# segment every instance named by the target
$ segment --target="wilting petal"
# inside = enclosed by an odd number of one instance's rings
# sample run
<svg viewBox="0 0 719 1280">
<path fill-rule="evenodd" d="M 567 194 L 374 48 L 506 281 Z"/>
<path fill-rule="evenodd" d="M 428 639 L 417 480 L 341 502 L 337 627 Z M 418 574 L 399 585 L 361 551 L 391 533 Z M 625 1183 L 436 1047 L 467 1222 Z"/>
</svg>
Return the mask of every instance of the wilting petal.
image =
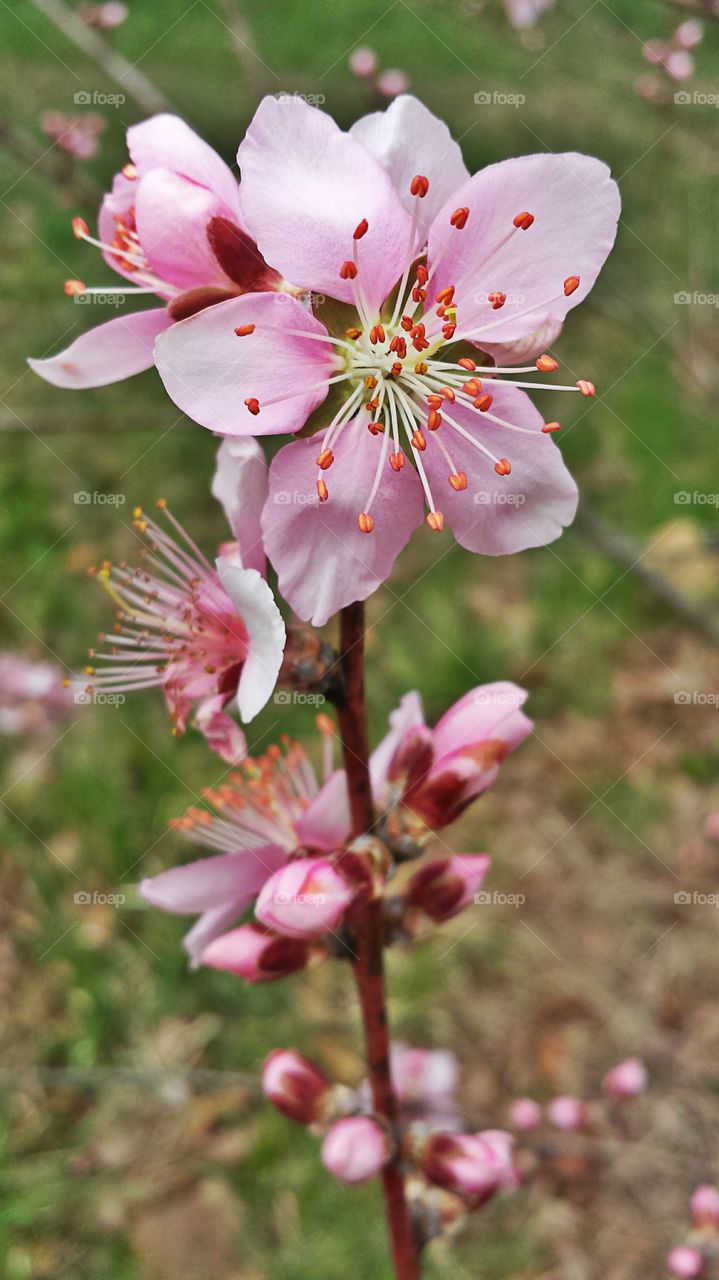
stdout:
<svg viewBox="0 0 719 1280">
<path fill-rule="evenodd" d="M 424 240 L 431 222 L 455 190 L 464 184 L 469 177 L 459 146 L 452 138 L 448 126 L 412 95 L 401 95 L 384 111 L 375 112 L 360 119 L 350 128 L 350 134 L 370 152 L 388 174 L 404 207 L 411 211 L 417 202 L 409 190 L 412 178 L 419 174 L 429 178 L 429 192 L 419 203 L 419 228 Z"/>
<path fill-rule="evenodd" d="M 326 336 L 326 330 L 297 300 L 281 293 L 256 293 L 217 304 L 177 324 L 157 344 L 155 361 L 168 393 L 180 409 L 202 425 L 222 435 L 263 435 L 298 431 L 312 411 L 325 399 L 326 387 L 317 385 L 331 376 L 335 363 L 330 344 L 285 332 L 298 329 L 310 335 Z M 250 414 L 244 401 L 256 397 L 262 406 L 259 415 Z M 255 332 L 238 338 L 235 328 L 255 324 Z M 263 400 L 279 402 L 262 407 Z"/>
<path fill-rule="evenodd" d="M 102 386 L 121 380 L 151 367 L 153 363 L 153 348 L 156 337 L 172 324 L 165 307 L 157 309 L 121 315 L 83 334 L 61 353 L 46 359 L 29 359 L 28 363 L 33 370 L 48 382 L 61 388 L 78 389 Z"/>
<path fill-rule="evenodd" d="M 468 476 L 468 489 L 456 492 L 447 484 L 448 467 L 439 450 L 429 446 L 422 458 L 432 484 L 435 499 L 459 543 L 468 549 L 486 555 L 508 554 L 553 542 L 574 519 L 579 493 L 556 445 L 541 429 L 543 420 L 525 393 L 497 382 L 488 383 L 495 399 L 490 412 L 513 424 L 532 429 L 532 434 L 520 433 L 495 424 L 481 414 L 453 405 L 451 416 L 497 457 L 510 458 L 512 473 L 502 477 L 495 472 L 493 462 L 451 428 L 441 427 L 455 467 Z"/>
<path fill-rule="evenodd" d="M 386 781 L 388 769 L 398 747 L 407 734 L 413 729 L 425 725 L 421 697 L 417 691 L 410 691 L 402 697 L 399 707 L 392 711 L 389 716 L 390 729 L 388 733 L 372 754 L 370 760 L 370 771 L 373 794 L 378 799 Z"/>
<path fill-rule="evenodd" d="M 359 276 L 357 282 L 372 309 L 381 305 L 402 273 L 408 243 L 410 222 L 387 175 L 359 142 L 341 131 L 330 116 L 300 100 L 289 96 L 278 99 L 266 96 L 260 104 L 237 155 L 242 174 L 241 203 L 246 223 L 267 261 L 297 285 L 349 302 L 353 299 L 351 282 L 340 278 L 340 267 L 353 256 L 353 231 L 364 218 L 369 222 L 369 230 L 359 243 Z"/>
<path fill-rule="evenodd" d="M 207 229 L 210 220 L 215 217 L 231 218 L 231 211 L 216 194 L 167 169 L 153 169 L 138 185 L 135 207 L 136 226 L 143 251 L 153 272 L 158 278 L 184 290 L 207 285 L 227 285 L 232 283 L 220 266 L 208 240 Z"/>
<path fill-rule="evenodd" d="M 256 570 L 242 568 L 223 555 L 217 561 L 217 567 L 222 583 L 244 624 L 248 637 L 248 652 L 243 664 L 237 691 L 237 702 L 241 717 L 246 722 L 254 718 L 272 694 L 282 662 L 286 635 L 284 623 L 269 586 Z"/>
<path fill-rule="evenodd" d="M 226 437 L 219 446 L 216 469 L 212 481 L 211 492 L 223 507 L 231 530 L 239 545 L 243 567 L 255 569 L 264 576 L 265 570 L 265 558 L 260 525 L 261 512 L 267 497 L 269 486 L 267 465 L 260 445 L 253 437 L 239 438 Z"/>
<path fill-rule="evenodd" d="M 202 733 L 211 749 L 229 764 L 238 765 L 246 756 L 247 752 L 245 735 L 235 720 L 223 710 L 226 701 L 225 694 L 219 693 L 205 700 L 200 706 L 194 718 L 194 725 Z"/>
<path fill-rule="evenodd" d="M 179 117 L 166 113 L 161 113 L 128 129 L 127 140 L 129 153 L 141 179 L 151 170 L 157 168 L 169 169 L 212 191 L 238 214 L 238 181 L 229 167 L 211 147 L 205 142 Z"/>
<path fill-rule="evenodd" d="M 430 263 L 443 251 L 434 281 L 436 290 L 454 284 L 460 329 L 492 342 L 505 343 L 529 334 L 548 318 L 560 320 L 588 294 L 613 244 L 620 210 L 619 191 L 605 163 L 577 153 L 531 155 L 508 160 L 485 168 L 454 193 L 430 229 L 428 259 Z M 469 219 L 461 231 L 449 225 L 453 208 L 469 208 Z M 526 230 L 514 228 L 513 219 L 521 212 L 531 212 L 535 222 Z M 493 310 L 486 297 L 497 290 L 508 298 L 501 310 Z M 564 280 L 578 275 L 580 286 L 566 298 L 563 292 Z"/>
<path fill-rule="evenodd" d="M 270 494 L 261 519 L 267 553 L 278 574 L 281 593 L 299 615 L 321 627 L 337 610 L 354 601 L 366 599 L 390 574 L 396 557 L 422 519 L 422 491 L 416 472 L 408 465 L 396 474 L 385 461 L 382 477 L 371 513 L 376 525 L 369 536 L 358 531 L 357 516 L 365 508 L 380 457 L 380 443 L 358 419 L 345 427 L 333 448 L 336 460 L 325 474 L 330 497 L 320 504 L 315 489 L 319 437 L 295 441 L 281 449 L 270 468 Z"/>
<path fill-rule="evenodd" d="M 328 778 L 295 825 L 299 843 L 309 847 L 330 851 L 342 847 L 351 830 L 351 823 L 346 776 L 344 770 L 338 769 Z"/>
<path fill-rule="evenodd" d="M 202 858 L 184 866 L 173 868 L 154 877 L 144 879 L 139 886 L 140 896 L 152 905 L 176 914 L 195 914 L 227 905 L 229 901 L 241 904 L 239 910 L 249 903 L 268 879 L 286 861 L 287 851 L 278 845 L 268 844 L 251 850 Z"/>
</svg>

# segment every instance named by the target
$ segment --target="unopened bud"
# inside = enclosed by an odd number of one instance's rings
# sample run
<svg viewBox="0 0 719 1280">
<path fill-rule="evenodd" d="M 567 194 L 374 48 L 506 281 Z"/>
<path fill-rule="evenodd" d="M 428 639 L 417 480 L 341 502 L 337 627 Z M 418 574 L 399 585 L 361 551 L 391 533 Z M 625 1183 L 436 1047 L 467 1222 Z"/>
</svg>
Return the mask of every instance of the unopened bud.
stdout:
<svg viewBox="0 0 719 1280">
<path fill-rule="evenodd" d="M 301 1123 L 308 1124 L 313 1123 L 321 1117 L 326 1099 L 331 1087 L 328 1079 L 317 1065 L 293 1049 L 279 1049 L 270 1053 L 264 1062 L 262 1074 L 262 1087 L 267 1097 L 282 1114 Z"/>
<path fill-rule="evenodd" d="M 350 1116 L 337 1121 L 328 1132 L 321 1147 L 321 1159 L 326 1168 L 339 1180 L 348 1185 L 355 1185 L 369 1180 L 379 1173 L 392 1155 L 392 1148 L 388 1133 L 373 1118 L 365 1116 Z"/>
</svg>

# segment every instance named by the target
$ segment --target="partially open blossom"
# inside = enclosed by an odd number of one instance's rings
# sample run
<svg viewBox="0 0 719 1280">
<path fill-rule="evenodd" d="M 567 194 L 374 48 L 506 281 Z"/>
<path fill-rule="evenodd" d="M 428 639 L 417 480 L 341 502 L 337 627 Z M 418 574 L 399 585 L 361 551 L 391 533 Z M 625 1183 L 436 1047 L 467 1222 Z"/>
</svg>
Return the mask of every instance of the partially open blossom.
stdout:
<svg viewBox="0 0 719 1280">
<path fill-rule="evenodd" d="M 495 782 L 502 760 L 531 733 L 532 723 L 521 710 L 528 694 L 507 681 L 477 687 L 452 706 L 431 730 L 425 726 L 421 703 L 416 693 L 406 695 L 399 710 L 389 719 L 394 728 L 381 749 L 388 758 L 386 764 L 388 798 L 398 800 L 430 827 L 439 827 L 453 821 L 476 798 Z"/>
<path fill-rule="evenodd" d="M 436 923 L 446 921 L 459 913 L 472 902 L 489 868 L 491 860 L 488 854 L 463 854 L 430 863 L 415 873 L 409 881 L 404 897 L 409 911 L 418 911 Z"/>
<path fill-rule="evenodd" d="M 378 68 L 378 60 L 375 51 L 371 48 L 362 46 L 355 49 L 350 56 L 349 61 L 350 68 L 354 75 L 360 78 L 368 78 L 374 75 Z"/>
<path fill-rule="evenodd" d="M 211 810 L 194 806 L 172 825 L 194 842 L 213 850 L 215 854 L 144 880 L 140 886 L 140 895 L 153 905 L 174 913 L 200 916 L 184 942 L 194 965 L 201 962 L 238 971 L 234 961 L 238 947 L 251 944 L 261 952 L 265 933 L 259 929 L 250 936 L 237 929 L 224 940 L 221 936 L 257 897 L 266 882 L 299 848 L 330 851 L 340 848 L 350 829 L 346 787 L 342 773 L 332 772 L 321 787 L 306 753 L 298 744 L 285 740 L 283 749 L 272 745 L 263 757 L 245 759 L 241 769 L 230 774 L 227 781 L 203 794 Z M 217 938 L 219 943 L 209 952 L 207 947 Z M 254 950 L 247 963 L 254 965 Z"/>
<path fill-rule="evenodd" d="M 257 924 L 250 923 L 220 935 L 209 942 L 199 954 L 202 963 L 209 967 L 234 973 L 251 983 L 275 980 L 292 974 L 306 967 L 311 957 L 310 945 L 306 942 L 277 935 Z M 195 941 L 198 948 L 203 945 L 198 935 Z M 148 900 L 152 901 L 150 894 L 144 893 Z M 208 915 L 213 908 L 208 908 Z"/>
<path fill-rule="evenodd" d="M 611 1096 L 618 1099 L 634 1098 L 646 1089 L 647 1081 L 647 1074 L 645 1066 L 640 1059 L 634 1057 L 624 1061 L 613 1068 L 605 1075 L 603 1082 L 604 1090 Z"/>
<path fill-rule="evenodd" d="M 697 1227 L 710 1226 L 719 1230 L 719 1192 L 715 1186 L 710 1184 L 702 1184 L 696 1188 L 691 1197 L 690 1204 L 693 1222 Z"/>
<path fill-rule="evenodd" d="M 572 1095 L 560 1095 L 550 1100 L 546 1108 L 547 1117 L 553 1126 L 560 1130 L 568 1132 L 579 1132 L 583 1127 L 587 1118 L 586 1104 Z"/>
<path fill-rule="evenodd" d="M 31 660 L 21 653 L 0 653 L 0 735 L 14 736 L 43 731 L 69 714 L 73 707 L 72 694 L 66 686 L 62 670 L 52 662 Z"/>
<path fill-rule="evenodd" d="M 373 1118 L 365 1116 L 344 1117 L 332 1125 L 324 1139 L 321 1150 L 321 1159 L 326 1168 L 339 1180 L 348 1185 L 355 1185 L 370 1180 L 380 1172 L 391 1156 L 391 1146 L 387 1133 Z"/>
<path fill-rule="evenodd" d="M 106 124 L 104 117 L 98 113 L 90 112 L 81 116 L 69 116 L 60 111 L 50 111 L 43 114 L 41 121 L 41 126 L 45 134 L 52 139 L 59 148 L 74 156 L 77 160 L 86 161 L 91 159 L 97 154 L 99 143 L 99 135 L 104 131 Z"/>
<path fill-rule="evenodd" d="M 233 531 L 240 541 L 224 545 L 214 566 L 161 501 L 158 505 L 169 527 L 165 529 L 139 509 L 134 510 L 135 528 L 147 539 L 148 549 L 138 568 L 105 562 L 95 573 L 120 611 L 111 633 L 100 635 L 101 647 L 90 651 L 90 664 L 85 668 L 87 694 L 116 694 L 157 686 L 162 688 L 177 734 L 185 731 L 190 713 L 195 710 L 195 724 L 218 754 L 229 763 L 238 763 L 245 754 L 244 734 L 224 709 L 234 701 L 244 722 L 254 719 L 272 693 L 282 661 L 286 629 L 269 587 L 255 564 L 263 564 L 259 532 L 250 533 L 247 510 L 233 522 Z M 244 452 L 258 450 L 253 441 L 242 442 Z"/>
<path fill-rule="evenodd" d="M 279 1049 L 270 1053 L 264 1063 L 262 1073 L 262 1086 L 266 1095 L 276 1108 L 288 1117 L 304 1124 L 311 1124 L 320 1118 L 330 1087 L 330 1083 L 323 1071 L 314 1062 L 292 1049 Z"/>
<path fill-rule="evenodd" d="M 488 1130 L 473 1134 L 437 1132 L 429 1136 L 421 1151 L 420 1165 L 426 1177 L 436 1184 L 462 1197 L 475 1209 L 486 1203 L 498 1190 L 512 1190 L 517 1186 L 512 1160 L 513 1136 L 501 1131 Z"/>
<path fill-rule="evenodd" d="M 152 367 L 155 338 L 176 321 L 215 304 L 255 289 L 270 290 L 280 286 L 280 277 L 268 267 L 246 227 L 241 213 L 238 181 L 224 161 L 177 116 L 162 113 L 128 129 L 127 142 L 131 160 L 114 179 L 112 191 L 104 197 L 99 214 L 97 237 L 91 235 L 82 217 L 72 220 L 75 237 L 99 249 L 107 265 L 125 279 L 121 286 L 104 285 L 87 288 L 80 280 L 72 292 L 81 296 L 115 295 L 120 302 L 130 295 L 161 298 L 162 307 L 117 316 L 75 339 L 68 348 L 49 358 L 29 360 L 31 367 L 48 382 L 63 388 L 92 388 L 117 381 Z M 66 146 L 73 132 L 61 131 L 57 141 Z"/>
<path fill-rule="evenodd" d="M 550 356 L 501 370 L 482 356 L 488 344 L 508 345 L 534 335 L 549 321 L 557 324 L 588 294 L 614 241 L 620 197 L 605 165 L 587 156 L 544 154 L 509 159 L 470 177 L 445 125 L 412 96 L 401 95 L 385 110 L 359 120 L 347 135 L 326 114 L 297 98 L 264 98 L 239 150 L 242 217 L 266 260 L 298 288 L 348 304 L 337 325 L 326 306 L 313 313 L 287 294 L 260 292 L 222 302 L 172 326 L 158 340 L 155 360 L 169 394 L 186 413 L 207 428 L 225 435 L 274 435 L 309 430 L 274 456 L 263 523 L 268 554 L 278 573 L 281 592 L 300 616 L 321 625 L 343 605 L 368 596 L 389 574 L 394 560 L 424 516 L 434 532 L 448 524 L 463 547 L 496 556 L 551 542 L 574 517 L 578 492 L 551 437 L 559 424 L 545 422 L 524 391 L 549 385 L 530 376 L 557 366 Z M 591 397 L 595 389 L 587 379 L 572 380 L 566 390 Z"/>
<path fill-rule="evenodd" d="M 341 873 L 341 864 L 337 865 L 327 858 L 304 858 L 290 862 L 267 880 L 258 897 L 255 909 L 256 916 L 264 924 L 287 936 L 301 938 L 310 938 L 336 929 L 355 895 L 355 886 Z"/>
<path fill-rule="evenodd" d="M 529 1098 L 518 1098 L 513 1101 L 510 1107 L 510 1119 L 513 1126 L 521 1132 L 531 1132 L 537 1129 L 541 1123 L 541 1108 L 537 1102 Z"/>
<path fill-rule="evenodd" d="M 669 1271 L 675 1276 L 679 1277 L 683 1280 L 692 1280 L 700 1275 L 704 1267 L 704 1260 L 701 1253 L 691 1246 L 683 1245 L 673 1248 L 667 1258 L 666 1264 Z"/>
</svg>

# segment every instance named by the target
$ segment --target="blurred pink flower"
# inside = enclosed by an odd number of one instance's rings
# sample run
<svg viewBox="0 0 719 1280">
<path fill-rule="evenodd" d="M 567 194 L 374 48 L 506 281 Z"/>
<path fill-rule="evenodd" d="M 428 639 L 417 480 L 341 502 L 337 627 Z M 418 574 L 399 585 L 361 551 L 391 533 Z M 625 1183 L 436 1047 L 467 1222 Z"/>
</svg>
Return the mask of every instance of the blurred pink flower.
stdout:
<svg viewBox="0 0 719 1280">
<path fill-rule="evenodd" d="M 244 736 L 223 708 L 234 701 L 244 722 L 254 718 L 272 694 L 283 657 L 286 628 L 263 574 L 262 545 L 249 502 L 239 513 L 231 504 L 226 508 L 237 542 L 223 544 L 214 567 L 163 503 L 159 504 L 171 528 L 167 531 L 137 508 L 134 525 L 149 542 L 149 553 L 137 568 L 105 562 L 96 573 L 121 612 L 112 632 L 99 638 L 108 647 L 90 651 L 91 665 L 86 668 L 86 693 L 116 694 L 157 686 L 162 688 L 177 733 L 184 733 L 190 713 L 195 709 L 195 723 L 215 751 L 231 764 L 244 757 Z M 220 498 L 223 491 L 217 480 L 235 472 L 237 457 L 221 449 L 215 491 Z M 252 441 L 244 441 L 241 475 L 248 482 L 259 447 Z M 261 466 L 257 479 L 260 486 L 265 475 Z"/>
<path fill-rule="evenodd" d="M 98 151 L 98 137 L 105 129 L 106 123 L 103 117 L 97 113 L 88 113 L 82 116 L 68 116 L 58 110 L 44 113 L 41 120 L 41 128 L 62 149 L 73 155 L 76 159 L 84 161 L 92 159 Z"/>
<path fill-rule="evenodd" d="M 710 1184 L 704 1184 L 697 1187 L 691 1196 L 690 1205 L 693 1222 L 697 1227 L 710 1226 L 719 1230 L 719 1192 L 715 1186 Z"/>
<path fill-rule="evenodd" d="M 509 20 L 512 26 L 521 31 L 527 30 L 534 26 L 542 15 L 553 7 L 555 0 L 504 0 L 505 9 Z"/>
<path fill-rule="evenodd" d="M 701 1253 L 696 1249 L 690 1246 L 683 1245 L 674 1248 L 668 1255 L 666 1264 L 668 1269 L 672 1274 L 685 1280 L 693 1280 L 701 1274 L 704 1266 L 704 1261 Z"/>
<path fill-rule="evenodd" d="M 377 81 L 377 89 L 382 96 L 391 99 L 405 93 L 409 87 L 409 79 L 406 73 L 400 68 L 388 68 L 379 75 Z"/>
<path fill-rule="evenodd" d="M 88 25 L 95 25 L 104 30 L 113 30 L 123 24 L 129 16 L 128 6 L 119 0 L 106 0 L 106 3 L 94 4 L 83 4 L 79 6 L 78 12 L 83 21 Z"/>
<path fill-rule="evenodd" d="M 704 30 L 701 22 L 693 19 L 689 19 L 679 24 L 675 31 L 672 38 L 675 45 L 683 49 L 691 49 L 696 47 L 702 42 L 704 34 Z"/>
<path fill-rule="evenodd" d="M 531 1132 L 537 1129 L 541 1123 L 541 1108 L 537 1102 L 529 1098 L 514 1099 L 510 1107 L 510 1119 L 513 1126 L 522 1132 Z"/>
<path fill-rule="evenodd" d="M 331 1085 L 327 1076 L 314 1062 L 292 1049 L 277 1049 L 270 1053 L 264 1063 L 262 1073 L 262 1085 L 266 1096 L 284 1115 L 301 1123 L 309 1124 L 319 1120 Z"/>
<path fill-rule="evenodd" d="M 45 730 L 71 712 L 73 706 L 73 696 L 59 667 L 48 661 L 35 662 L 20 653 L 0 653 L 0 736 L 18 736 Z"/>
<path fill-rule="evenodd" d="M 210 430 L 229 435 L 273 435 L 299 431 L 332 391 L 333 399 L 314 420 L 323 434 L 291 442 L 274 457 L 263 524 L 268 554 L 277 571 L 281 592 L 300 616 L 321 625 L 344 604 L 367 597 L 389 574 L 395 559 L 428 508 L 427 523 L 438 532 L 447 520 L 463 547 L 494 556 L 551 542 L 574 517 L 578 492 L 550 436 L 559 424 L 545 423 L 524 392 L 526 372 L 554 372 L 557 362 L 543 354 L 537 363 L 501 371 L 477 364 L 479 346 L 512 344 L 537 333 L 549 321 L 557 324 L 590 290 L 615 239 L 619 194 L 606 166 L 587 156 L 540 154 L 498 163 L 470 178 L 446 126 L 413 97 L 400 96 L 387 110 L 365 117 L 345 135 L 326 114 L 296 98 L 264 98 L 239 150 L 242 215 L 261 252 L 289 281 L 352 306 L 333 334 L 293 297 L 267 292 L 231 299 L 171 327 L 157 341 L 156 362 L 167 389 L 182 410 Z M 592 395 L 592 384 L 582 379 L 566 389 Z M 465 340 L 465 354 L 458 361 L 456 343 Z M 396 306 L 388 301 L 400 280 Z"/>
<path fill-rule="evenodd" d="M 373 76 L 376 72 L 378 68 L 378 61 L 376 53 L 373 49 L 366 47 L 358 47 L 351 54 L 349 60 L 349 66 L 354 75 L 360 78 L 367 78 Z"/>
<path fill-rule="evenodd" d="M 222 934 L 209 943 L 202 954 L 202 962 L 210 967 L 233 973 L 251 983 L 276 980 L 290 975 L 305 968 L 310 961 L 315 948 L 307 942 L 279 936 L 257 924 L 249 923 Z"/>
<path fill-rule="evenodd" d="M 546 1108 L 547 1117 L 552 1125 L 559 1130 L 570 1132 L 580 1131 L 586 1122 L 586 1105 L 580 1100 L 570 1095 L 562 1095 L 551 1099 Z"/>
<path fill-rule="evenodd" d="M 436 923 L 444 922 L 458 914 L 472 902 L 489 868 L 491 860 L 488 854 L 460 854 L 447 859 L 434 861 L 423 867 L 412 876 L 408 884 L 405 896 L 408 909 L 418 911 Z"/>
<path fill-rule="evenodd" d="M 390 1143 L 386 1132 L 374 1119 L 364 1116 L 352 1116 L 341 1119 L 332 1125 L 324 1139 L 321 1150 L 321 1159 L 326 1168 L 339 1180 L 348 1185 L 355 1185 L 369 1180 L 377 1175 L 388 1161 L 391 1153 Z"/>
<path fill-rule="evenodd" d="M 611 1096 L 617 1099 L 635 1098 L 647 1088 L 647 1074 L 645 1066 L 639 1058 L 633 1057 L 622 1062 L 613 1068 L 604 1076 L 603 1085 L 605 1091 Z"/>
<path fill-rule="evenodd" d="M 88 289 L 79 279 L 65 282 L 69 296 L 116 295 L 121 301 L 128 295 L 160 296 L 163 307 L 119 316 L 83 334 L 65 350 L 50 358 L 28 360 L 35 372 L 54 385 L 66 388 L 97 387 L 123 379 L 153 366 L 153 342 L 163 329 L 203 308 L 254 289 L 273 290 L 279 282 L 278 275 L 269 268 L 246 229 L 241 212 L 238 181 L 224 161 L 177 116 L 161 114 L 128 129 L 127 140 L 131 160 L 115 178 L 112 192 L 105 196 L 100 209 L 98 238 L 92 237 L 82 217 L 72 220 L 75 236 L 99 248 L 106 263 L 131 284 Z"/>
<path fill-rule="evenodd" d="M 425 1176 L 432 1182 L 464 1198 L 472 1208 L 479 1208 L 500 1190 L 512 1191 L 516 1188 L 517 1180 L 512 1161 L 513 1136 L 495 1129 L 472 1134 L 438 1132 L 429 1136 L 421 1151 L 420 1164 Z"/>
<path fill-rule="evenodd" d="M 435 1122 L 456 1116 L 455 1094 L 458 1081 L 458 1061 L 450 1050 L 415 1047 L 396 1041 L 391 1044 L 390 1061 L 392 1084 L 399 1103 L 405 1113 L 416 1114 L 429 1121 Z"/>
</svg>

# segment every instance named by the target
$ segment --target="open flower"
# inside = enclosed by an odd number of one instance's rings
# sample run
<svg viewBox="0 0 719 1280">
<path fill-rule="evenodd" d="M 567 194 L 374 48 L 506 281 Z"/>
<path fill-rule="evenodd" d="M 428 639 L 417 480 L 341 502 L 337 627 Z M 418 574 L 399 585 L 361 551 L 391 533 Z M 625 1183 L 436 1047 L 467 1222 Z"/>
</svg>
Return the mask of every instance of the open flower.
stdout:
<svg viewBox="0 0 719 1280">
<path fill-rule="evenodd" d="M 183 733 L 194 708 L 194 722 L 217 753 L 233 764 L 245 755 L 244 735 L 224 708 L 234 700 L 244 722 L 256 716 L 272 693 L 282 661 L 285 639 L 284 623 L 263 575 L 264 554 L 251 502 L 242 502 L 242 489 L 235 477 L 238 467 L 245 482 L 251 481 L 260 450 L 253 440 L 234 442 L 234 454 L 221 448 L 213 492 L 222 500 L 227 487 L 233 498 L 225 506 L 236 541 L 222 545 L 216 565 L 211 564 L 161 500 L 159 505 L 170 527 L 169 532 L 136 508 L 134 525 L 150 545 L 139 567 L 105 563 L 95 572 L 120 610 L 113 631 L 99 638 L 108 648 L 90 651 L 91 663 L 85 670 L 87 695 L 115 695 L 152 686 L 162 687 L 176 732 Z M 261 461 L 257 482 L 260 488 L 265 475 Z"/>
<path fill-rule="evenodd" d="M 159 308 L 120 315 L 78 337 L 67 349 L 48 359 L 30 359 L 30 366 L 47 381 L 64 388 L 89 388 L 114 382 L 152 367 L 155 337 L 172 323 L 206 307 L 254 289 L 271 290 L 279 284 L 279 276 L 269 268 L 246 229 L 241 215 L 237 180 L 223 160 L 178 117 L 163 113 L 128 129 L 127 140 L 131 160 L 115 178 L 112 191 L 104 197 L 99 214 L 98 237 L 91 236 L 83 218 L 73 219 L 74 235 L 101 250 L 106 263 L 130 284 L 89 288 L 80 280 L 67 280 L 64 291 L 71 297 L 146 295 L 157 296 L 166 304 Z"/>
<path fill-rule="evenodd" d="M 275 456 L 262 520 L 266 547 L 285 597 L 299 614 L 319 625 L 345 604 L 368 595 L 388 576 L 395 558 L 423 517 L 434 531 L 450 525 L 463 547 L 494 556 L 553 541 L 574 516 L 578 492 L 551 437 L 559 423 L 545 422 L 524 391 L 546 385 L 525 375 L 555 371 L 557 361 L 533 347 L 539 333 L 556 332 L 568 311 L 588 294 L 613 243 L 619 211 L 618 191 L 603 163 L 579 154 L 525 156 L 496 164 L 470 177 L 445 125 L 411 96 L 399 96 L 386 111 L 367 116 L 346 135 L 321 111 L 295 98 L 263 99 L 239 151 L 242 217 L 266 260 L 315 299 L 314 312 L 286 294 L 258 292 L 221 303 L 175 325 L 157 340 L 156 363 L 167 389 L 180 408 L 208 429 L 230 435 L 304 433 Z M 530 341 L 532 362 L 500 370 L 482 353 Z M 564 389 L 591 396 L 594 386 L 582 378 Z"/>
</svg>

